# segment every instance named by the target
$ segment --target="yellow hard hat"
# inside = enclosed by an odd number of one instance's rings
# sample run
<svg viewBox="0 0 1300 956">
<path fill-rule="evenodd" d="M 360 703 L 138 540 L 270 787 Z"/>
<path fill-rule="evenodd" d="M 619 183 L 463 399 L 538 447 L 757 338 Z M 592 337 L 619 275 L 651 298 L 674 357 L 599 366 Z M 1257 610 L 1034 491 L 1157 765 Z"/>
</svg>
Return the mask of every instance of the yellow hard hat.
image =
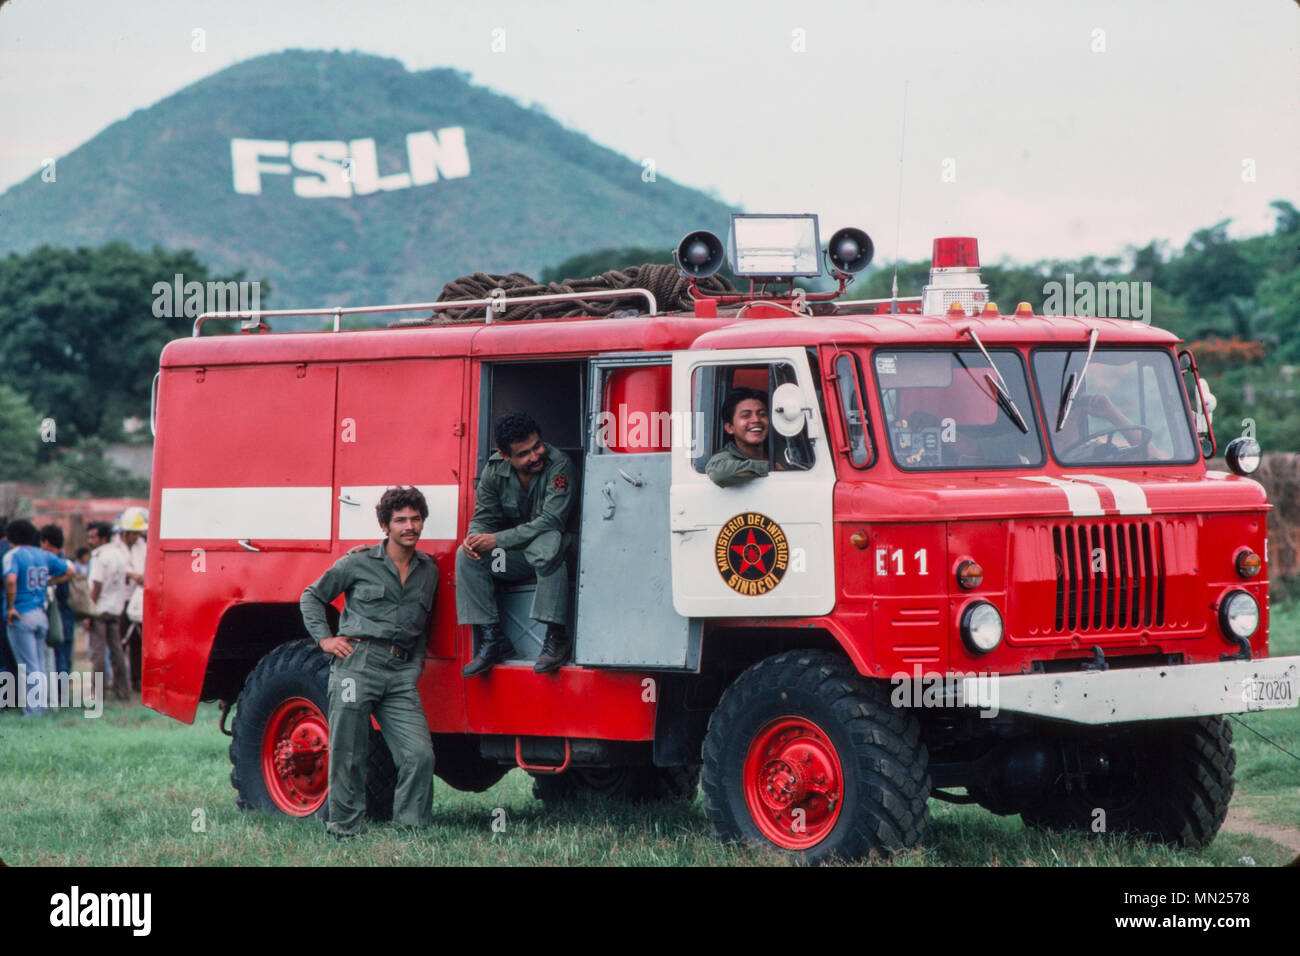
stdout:
<svg viewBox="0 0 1300 956">
<path fill-rule="evenodd" d="M 119 529 L 128 532 L 148 532 L 148 515 L 145 509 L 133 506 L 124 510 L 118 523 Z"/>
</svg>

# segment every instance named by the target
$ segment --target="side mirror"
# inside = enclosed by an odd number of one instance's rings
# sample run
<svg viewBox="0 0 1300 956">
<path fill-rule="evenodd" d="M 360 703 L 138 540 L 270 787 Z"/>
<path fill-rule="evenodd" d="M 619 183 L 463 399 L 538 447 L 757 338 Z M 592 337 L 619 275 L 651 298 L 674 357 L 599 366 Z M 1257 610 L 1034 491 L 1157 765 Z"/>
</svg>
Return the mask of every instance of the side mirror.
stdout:
<svg viewBox="0 0 1300 956">
<path fill-rule="evenodd" d="M 770 418 L 772 426 L 782 437 L 791 438 L 803 431 L 806 419 L 802 392 L 798 385 L 790 381 L 777 387 L 772 396 Z"/>
<path fill-rule="evenodd" d="M 1202 380 L 1194 356 L 1185 349 L 1178 353 L 1179 368 L 1183 374 L 1183 383 L 1193 413 L 1194 423 L 1201 452 L 1206 459 L 1212 458 L 1216 451 L 1216 444 L 1213 433 L 1211 418 L 1216 402 L 1206 383 Z"/>
</svg>

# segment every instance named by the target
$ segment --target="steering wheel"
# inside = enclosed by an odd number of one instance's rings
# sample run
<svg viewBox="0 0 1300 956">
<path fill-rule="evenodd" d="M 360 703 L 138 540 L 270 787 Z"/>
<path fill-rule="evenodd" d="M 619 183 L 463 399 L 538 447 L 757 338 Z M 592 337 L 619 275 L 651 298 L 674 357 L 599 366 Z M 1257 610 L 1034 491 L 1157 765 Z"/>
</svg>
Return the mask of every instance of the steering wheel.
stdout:
<svg viewBox="0 0 1300 956">
<path fill-rule="evenodd" d="M 1098 431 L 1078 440 L 1060 451 L 1061 458 L 1070 458 L 1073 452 L 1095 442 L 1103 436 L 1107 439 L 1098 446 L 1092 458 L 1098 459 L 1103 457 L 1101 453 L 1109 448 L 1111 453 L 1105 457 L 1117 458 L 1148 445 L 1153 435 L 1153 430 L 1144 426 L 1124 425 Z M 1131 442 L 1129 447 L 1122 449 L 1114 444 L 1113 439 L 1116 433 L 1137 431 L 1143 434 L 1138 442 Z"/>
</svg>

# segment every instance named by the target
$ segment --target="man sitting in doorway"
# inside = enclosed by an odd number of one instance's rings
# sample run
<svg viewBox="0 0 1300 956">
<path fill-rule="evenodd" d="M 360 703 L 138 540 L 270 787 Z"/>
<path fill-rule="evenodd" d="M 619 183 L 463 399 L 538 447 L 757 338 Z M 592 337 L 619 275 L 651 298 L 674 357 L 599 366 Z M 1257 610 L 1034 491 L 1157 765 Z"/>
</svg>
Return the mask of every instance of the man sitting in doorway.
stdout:
<svg viewBox="0 0 1300 956">
<path fill-rule="evenodd" d="M 482 674 L 513 655 L 513 645 L 500 628 L 494 581 L 522 581 L 536 576 L 537 586 L 529 616 L 547 625 L 543 649 L 534 666 L 535 673 L 555 672 L 569 657 L 572 643 L 565 626 L 568 618 L 568 573 L 565 561 L 565 526 L 573 504 L 574 472 L 572 460 L 563 451 L 543 444 L 538 424 L 525 412 L 506 413 L 495 423 L 494 436 L 497 450 L 488 460 L 477 484 L 475 509 L 466 537 L 456 554 L 456 597 L 459 623 L 480 626 L 480 640 L 477 653 L 463 671 L 465 678 Z"/>
<path fill-rule="evenodd" d="M 710 458 L 706 466 L 706 474 L 716 484 L 722 487 L 741 485 L 757 477 L 766 476 L 772 469 L 768 454 L 769 413 L 767 395 L 760 390 L 739 386 L 728 393 L 722 408 L 723 429 L 731 438 L 724 447 Z"/>
</svg>

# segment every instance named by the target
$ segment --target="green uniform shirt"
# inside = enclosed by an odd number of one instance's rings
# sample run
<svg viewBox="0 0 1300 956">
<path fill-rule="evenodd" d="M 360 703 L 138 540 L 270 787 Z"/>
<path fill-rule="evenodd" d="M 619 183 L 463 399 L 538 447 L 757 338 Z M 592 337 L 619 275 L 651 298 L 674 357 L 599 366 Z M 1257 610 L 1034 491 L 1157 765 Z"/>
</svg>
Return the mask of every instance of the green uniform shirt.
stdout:
<svg viewBox="0 0 1300 956">
<path fill-rule="evenodd" d="M 495 533 L 498 547 L 509 550 L 522 548 L 544 533 L 551 531 L 563 533 L 573 503 L 574 483 L 573 463 L 569 456 L 553 446 L 547 445 L 545 469 L 533 478 L 528 489 L 524 488 L 511 465 L 499 452 L 494 452 L 485 465 L 477 485 L 475 510 L 468 529 L 469 533 Z"/>
<path fill-rule="evenodd" d="M 754 477 L 767 476 L 771 470 L 769 461 L 762 459 L 754 459 L 744 454 L 732 439 L 723 448 L 709 459 L 706 466 L 706 474 L 716 484 L 723 487 L 733 486 L 742 484 Z M 753 475 L 745 475 L 740 472 L 751 472 Z"/>
<path fill-rule="evenodd" d="M 302 617 L 308 632 L 318 642 L 331 636 L 325 607 L 341 593 L 346 593 L 346 602 L 339 624 L 339 636 L 388 639 L 410 652 L 426 635 L 438 579 L 437 565 L 431 556 L 418 550 L 414 552 L 404 586 L 397 568 L 386 552 L 387 538 L 374 546 L 356 549 L 343 556 L 316 581 L 304 590 L 300 602 Z"/>
</svg>

